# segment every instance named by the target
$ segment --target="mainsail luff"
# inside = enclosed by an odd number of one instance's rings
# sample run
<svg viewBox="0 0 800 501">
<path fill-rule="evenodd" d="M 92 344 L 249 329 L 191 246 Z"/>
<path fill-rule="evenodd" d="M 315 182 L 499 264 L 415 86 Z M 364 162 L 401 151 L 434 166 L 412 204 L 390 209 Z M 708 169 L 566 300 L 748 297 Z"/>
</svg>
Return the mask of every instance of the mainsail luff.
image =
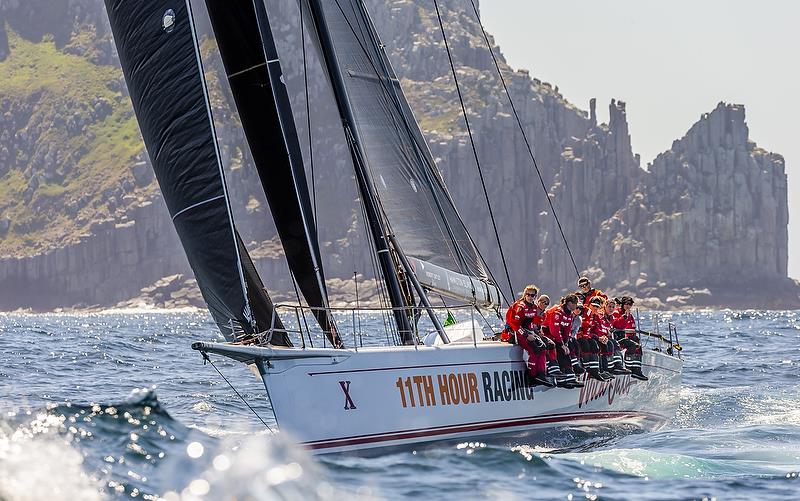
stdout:
<svg viewBox="0 0 800 501">
<path fill-rule="evenodd" d="M 321 327 L 334 346 L 342 345 L 330 312 L 315 223 L 311 215 L 311 204 L 299 142 L 286 87 L 282 79 L 282 71 L 263 0 L 206 0 L 206 5 L 241 121 L 290 269 Z"/>
<path fill-rule="evenodd" d="M 106 0 L 106 8 L 128 88 L 143 138 L 166 203 L 202 294 L 219 329 L 228 340 L 235 340 L 238 334 L 251 334 L 269 327 L 274 311 L 266 292 L 253 290 L 261 282 L 254 269 L 242 265 L 250 260 L 242 248 L 233 221 L 204 78 L 188 0 L 184 3 L 167 0 L 149 0 L 145 2 Z M 273 340 L 278 344 L 291 345 L 284 335 Z"/>
<path fill-rule="evenodd" d="M 353 113 L 343 81 L 343 76 L 334 52 L 324 13 L 321 6 L 317 0 L 307 0 L 316 37 L 312 38 L 318 43 L 327 74 L 333 88 L 335 98 L 353 161 L 356 178 L 370 231 L 387 288 L 401 340 L 405 344 L 412 341 L 412 331 L 407 309 L 414 304 L 408 305 L 401 288 L 397 270 L 391 252 L 387 236 L 387 230 L 379 209 L 374 187 L 366 171 L 366 157 L 352 127 L 354 120 Z"/>
</svg>

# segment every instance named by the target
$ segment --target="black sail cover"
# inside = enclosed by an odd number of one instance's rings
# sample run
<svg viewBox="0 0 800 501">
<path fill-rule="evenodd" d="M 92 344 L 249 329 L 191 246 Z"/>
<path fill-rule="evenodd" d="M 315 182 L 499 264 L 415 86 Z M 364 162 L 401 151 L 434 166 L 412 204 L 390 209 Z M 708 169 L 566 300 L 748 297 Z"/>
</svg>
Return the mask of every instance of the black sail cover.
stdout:
<svg viewBox="0 0 800 501">
<path fill-rule="evenodd" d="M 203 296 L 214 319 L 226 339 L 235 340 L 240 334 L 267 331 L 273 320 L 273 306 L 235 230 L 227 196 L 195 34 L 189 4 L 172 0 L 106 0 L 106 7 L 123 71 L 142 135 L 164 198 Z M 275 334 L 271 340 L 275 344 L 290 346 L 286 334 Z M 279 319 L 275 318 L 273 326 L 282 329 Z"/>
<path fill-rule="evenodd" d="M 329 312 L 327 296 L 315 225 L 301 151 L 288 96 L 265 8 L 261 0 L 205 0 L 230 86 L 250 149 L 290 268 L 308 304 L 315 309 L 314 314 L 323 330 L 335 346 L 342 345 Z"/>
<path fill-rule="evenodd" d="M 489 275 L 453 203 L 374 28 L 361 0 L 306 0 L 314 9 L 315 13 L 322 13 L 341 75 L 328 75 L 343 81 L 354 119 L 354 133 L 366 156 L 365 160 L 387 221 L 406 255 L 487 282 Z M 321 43 L 318 37 L 314 43 Z"/>
</svg>

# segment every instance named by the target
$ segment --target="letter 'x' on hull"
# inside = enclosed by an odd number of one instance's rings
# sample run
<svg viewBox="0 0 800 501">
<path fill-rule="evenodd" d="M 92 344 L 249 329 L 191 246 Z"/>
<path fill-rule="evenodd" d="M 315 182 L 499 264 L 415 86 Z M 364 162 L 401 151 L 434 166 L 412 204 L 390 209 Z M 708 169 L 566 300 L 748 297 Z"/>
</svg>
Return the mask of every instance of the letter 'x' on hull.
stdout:
<svg viewBox="0 0 800 501">
<path fill-rule="evenodd" d="M 526 444 L 537 435 L 557 428 L 616 429 L 628 432 L 654 430 L 664 425 L 675 414 L 682 375 L 682 361 L 663 352 L 647 351 L 642 363 L 650 381 L 640 381 L 624 375 L 606 383 L 587 379 L 585 388 L 573 389 L 530 387 L 524 385 L 525 365 L 520 347 L 496 342 L 481 342 L 438 346 L 361 348 L 357 351 L 344 350 L 253 347 L 197 342 L 195 349 L 224 355 L 256 366 L 268 392 L 280 429 L 318 454 L 340 452 L 367 452 L 385 448 L 416 447 L 429 442 L 475 440 L 506 445 Z"/>
</svg>

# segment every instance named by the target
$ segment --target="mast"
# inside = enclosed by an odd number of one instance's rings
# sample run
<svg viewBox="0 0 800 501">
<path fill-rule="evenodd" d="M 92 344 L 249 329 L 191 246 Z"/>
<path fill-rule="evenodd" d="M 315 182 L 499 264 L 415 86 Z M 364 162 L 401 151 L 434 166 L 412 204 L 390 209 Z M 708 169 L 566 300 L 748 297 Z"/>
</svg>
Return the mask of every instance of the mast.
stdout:
<svg viewBox="0 0 800 501">
<path fill-rule="evenodd" d="M 343 81 L 343 77 L 333 50 L 333 45 L 322 8 L 318 0 L 308 0 L 314 25 L 323 55 L 323 60 L 332 85 L 336 103 L 351 153 L 359 189 L 378 258 L 387 287 L 401 339 L 404 344 L 411 342 L 413 333 L 410 321 L 406 313 L 407 304 L 403 294 L 387 237 L 388 232 L 380 213 L 377 196 L 366 170 L 366 157 L 357 138 L 353 125 L 355 121 Z"/>
</svg>

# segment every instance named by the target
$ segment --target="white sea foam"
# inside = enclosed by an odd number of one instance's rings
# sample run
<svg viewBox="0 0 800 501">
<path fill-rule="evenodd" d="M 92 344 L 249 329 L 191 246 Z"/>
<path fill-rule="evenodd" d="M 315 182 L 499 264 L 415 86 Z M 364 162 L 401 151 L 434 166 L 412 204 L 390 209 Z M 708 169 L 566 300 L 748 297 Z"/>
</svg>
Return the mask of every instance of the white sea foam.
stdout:
<svg viewBox="0 0 800 501">
<path fill-rule="evenodd" d="M 55 433 L 63 424 L 63 417 L 42 413 L 25 425 L 14 428 L 6 423 L 0 422 L 0 499 L 7 501 L 40 501 L 83 500 L 90 501 L 103 499 L 99 481 L 90 477 L 83 469 L 83 455 L 71 445 L 71 441 L 63 435 Z"/>
<path fill-rule="evenodd" d="M 343 493 L 326 479 L 319 466 L 304 449 L 281 435 L 268 436 L 251 434 L 247 436 L 226 437 L 216 449 L 202 448 L 190 443 L 186 456 L 173 459 L 172 463 L 164 466 L 173 480 L 172 489 L 162 494 L 164 501 L 192 501 L 202 499 L 247 499 L 255 501 L 281 499 L 323 500 L 340 498 L 355 499 L 372 497 L 372 491 L 367 492 Z"/>
</svg>

